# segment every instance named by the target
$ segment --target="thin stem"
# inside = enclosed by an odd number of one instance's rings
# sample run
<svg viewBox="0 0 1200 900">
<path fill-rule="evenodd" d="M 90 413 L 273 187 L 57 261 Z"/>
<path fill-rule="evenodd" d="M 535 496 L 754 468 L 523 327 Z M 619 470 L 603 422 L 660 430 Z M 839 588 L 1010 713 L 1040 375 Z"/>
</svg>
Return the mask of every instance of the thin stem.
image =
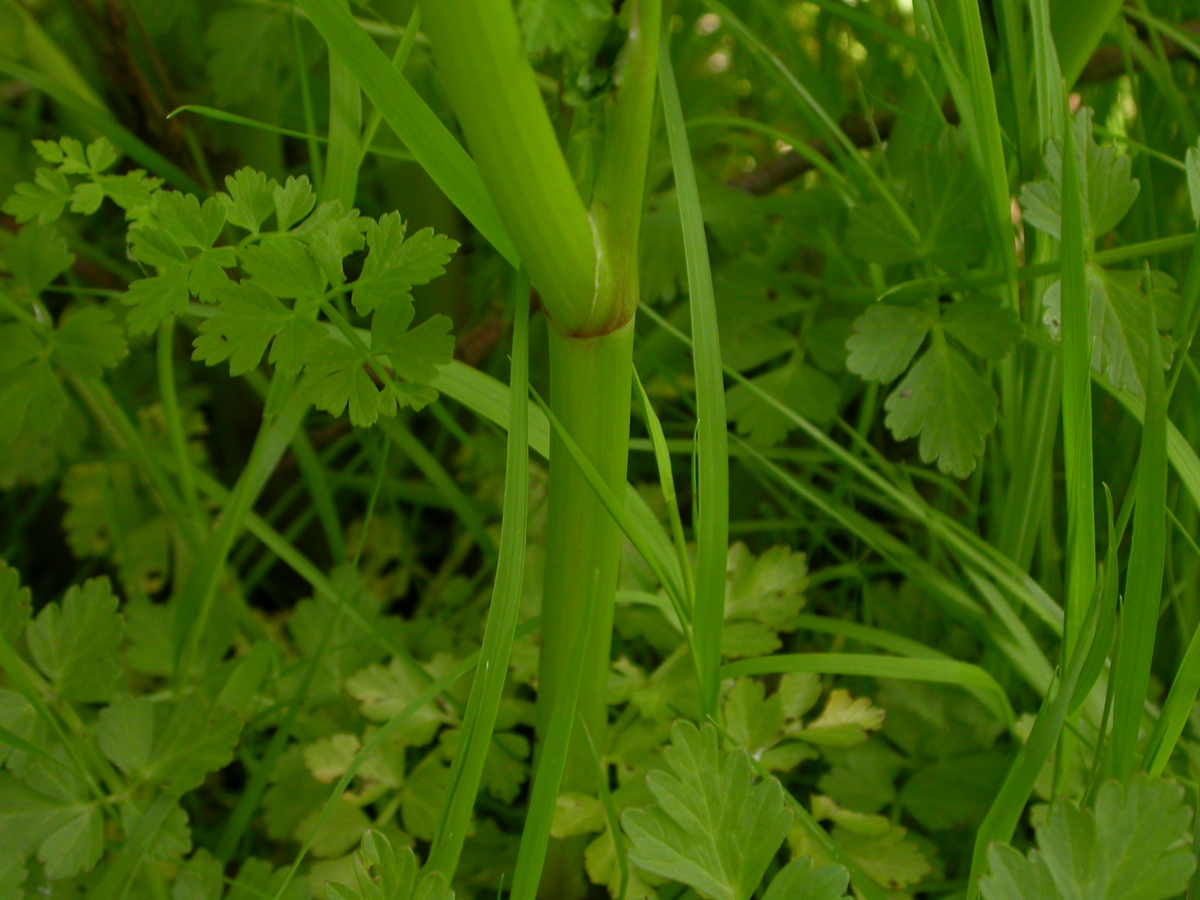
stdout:
<svg viewBox="0 0 1200 900">
<path fill-rule="evenodd" d="M 202 522 L 202 512 L 198 499 L 192 463 L 189 452 L 178 399 L 174 367 L 174 316 L 164 319 L 159 328 L 157 338 L 157 365 L 160 395 L 169 440 L 175 457 L 183 503 L 189 512 L 192 521 Z"/>
</svg>

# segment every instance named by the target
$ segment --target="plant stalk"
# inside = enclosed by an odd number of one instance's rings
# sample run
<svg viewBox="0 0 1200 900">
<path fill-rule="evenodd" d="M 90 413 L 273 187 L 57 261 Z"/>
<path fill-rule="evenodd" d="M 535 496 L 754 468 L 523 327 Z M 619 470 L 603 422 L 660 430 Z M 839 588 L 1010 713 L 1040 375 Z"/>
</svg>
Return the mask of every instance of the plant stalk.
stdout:
<svg viewBox="0 0 1200 900">
<path fill-rule="evenodd" d="M 615 591 L 623 536 L 556 434 L 551 437 L 550 480 L 542 621 L 543 641 L 540 660 L 537 729 L 539 737 L 544 736 L 554 701 L 568 668 L 579 661 L 571 658 L 571 644 L 580 624 L 595 606 L 590 633 L 582 659 L 584 673 L 577 709 L 577 725 L 563 779 L 563 788 L 588 790 L 595 787 L 595 775 L 582 727 L 601 740 L 606 732 L 605 688 L 607 683 Z M 600 337 L 572 338 L 550 331 L 551 409 L 612 490 L 622 494 L 626 478 L 631 407 L 633 320 L 618 330 Z"/>
</svg>

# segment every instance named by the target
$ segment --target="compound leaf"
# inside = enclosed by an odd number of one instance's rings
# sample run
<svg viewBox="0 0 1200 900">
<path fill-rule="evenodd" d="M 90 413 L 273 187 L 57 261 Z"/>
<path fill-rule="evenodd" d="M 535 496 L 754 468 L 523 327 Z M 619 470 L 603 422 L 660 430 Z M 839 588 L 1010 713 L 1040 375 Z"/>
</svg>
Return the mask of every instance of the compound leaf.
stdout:
<svg viewBox="0 0 1200 900">
<path fill-rule="evenodd" d="M 172 793 L 183 794 L 199 786 L 207 773 L 220 769 L 230 761 L 241 727 L 240 719 L 217 710 L 206 711 L 202 702 L 197 699 L 175 704 L 155 703 L 147 697 L 120 696 L 101 712 L 96 725 L 97 739 L 101 750 L 119 768 L 128 775 L 144 782 L 163 783 Z"/>
<path fill-rule="evenodd" d="M 984 900 L 1048 900 L 1062 898 L 1097 900 L 1167 900 L 1182 894 L 1197 863 L 1190 849 L 1191 810 L 1183 804 L 1184 790 L 1176 783 L 1139 774 L 1124 785 L 1116 780 L 1105 783 L 1098 793 L 1094 811 L 1061 798 L 1051 805 L 1045 824 L 1037 829 L 1037 847 L 1026 858 L 1010 847 L 992 844 L 988 854 L 990 873 L 979 881 Z"/>
<path fill-rule="evenodd" d="M 398 213 L 392 211 L 367 227 L 366 238 L 370 250 L 352 295 L 353 307 L 364 316 L 388 300 L 409 299 L 412 286 L 425 284 L 444 272 L 444 266 L 458 246 L 457 242 L 426 227 L 405 240 L 405 226 Z"/>
<path fill-rule="evenodd" d="M 1156 322 L 1160 330 L 1169 331 L 1176 318 L 1179 302 L 1174 279 L 1160 271 L 1106 270 L 1090 263 L 1087 272 L 1089 311 L 1089 336 L 1092 348 L 1092 367 L 1117 387 L 1139 396 L 1143 394 L 1142 386 L 1150 364 L 1149 329 L 1149 304 L 1154 302 Z M 1043 320 L 1052 337 L 1058 338 L 1061 328 L 1061 282 L 1057 281 L 1048 288 L 1043 298 L 1044 308 Z M 1168 336 L 1162 335 L 1161 342 L 1168 357 L 1172 347 Z"/>
<path fill-rule="evenodd" d="M 647 775 L 647 784 L 658 805 L 628 810 L 621 820 L 632 842 L 628 858 L 645 871 L 685 884 L 713 900 L 749 900 L 791 826 L 792 815 L 785 807 L 782 787 L 776 779 L 756 780 L 746 751 L 719 752 L 717 731 L 707 724 L 701 729 L 683 720 L 673 725 L 671 745 L 663 752 L 669 771 L 654 771 Z"/>
<path fill-rule="evenodd" d="M 1127 214 L 1138 194 L 1140 185 L 1131 175 L 1131 161 L 1128 155 L 1118 155 L 1114 147 L 1099 148 L 1092 135 L 1092 110 L 1085 107 L 1077 113 L 1072 124 L 1076 151 L 1086 238 L 1090 242 L 1112 230 Z M 1057 239 L 1061 239 L 1062 223 L 1062 147 L 1053 139 L 1047 146 L 1044 163 L 1048 178 L 1023 186 L 1020 195 L 1025 221 Z"/>
<path fill-rule="evenodd" d="M 268 180 L 264 173 L 246 167 L 225 178 L 226 192 L 217 194 L 217 198 L 224 208 L 226 221 L 257 235 L 265 219 L 275 210 L 275 192 L 280 189 L 274 179 Z M 287 230 L 282 225 L 280 230 Z"/>
</svg>

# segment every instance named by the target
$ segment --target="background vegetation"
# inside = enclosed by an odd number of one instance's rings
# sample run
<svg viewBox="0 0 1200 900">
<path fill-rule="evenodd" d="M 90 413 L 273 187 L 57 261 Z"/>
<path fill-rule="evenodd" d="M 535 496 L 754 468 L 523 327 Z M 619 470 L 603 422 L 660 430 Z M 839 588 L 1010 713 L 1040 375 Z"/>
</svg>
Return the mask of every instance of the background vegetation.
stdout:
<svg viewBox="0 0 1200 900">
<path fill-rule="evenodd" d="M 763 0 L 605 3 L 600 0 L 375 0 L 0 0 L 0 897 L 425 899 L 509 896 L 801 900 L 921 897 L 1160 899 L 1193 896 L 1200 752 L 1200 457 L 1194 334 L 1200 321 L 1199 5 L 1191 0 Z"/>
</svg>

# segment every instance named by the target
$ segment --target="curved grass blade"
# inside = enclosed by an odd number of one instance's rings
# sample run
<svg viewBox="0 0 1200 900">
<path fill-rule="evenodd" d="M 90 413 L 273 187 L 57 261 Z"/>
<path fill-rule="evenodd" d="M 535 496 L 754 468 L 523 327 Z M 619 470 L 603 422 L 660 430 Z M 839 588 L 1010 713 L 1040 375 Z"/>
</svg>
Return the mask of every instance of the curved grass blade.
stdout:
<svg viewBox="0 0 1200 900">
<path fill-rule="evenodd" d="M 1111 550 L 1104 569 L 1108 577 L 1099 580 L 1079 638 L 1078 651 L 1071 658 L 1067 670 L 1056 691 L 1048 691 L 1028 738 L 1020 747 L 1003 784 L 976 835 L 967 893 L 968 900 L 978 898 L 979 879 L 983 876 L 990 844 L 1010 841 L 1036 782 L 1057 746 L 1068 718 L 1078 706 L 1081 696 L 1089 687 L 1084 681 L 1084 673 L 1099 673 L 1109 650 L 1111 633 L 1103 625 L 1115 615 L 1116 599 L 1115 559 Z"/>
<path fill-rule="evenodd" d="M 752 675 L 803 673 L 829 674 L 901 679 L 959 685 L 975 694 L 998 719 L 1010 728 L 1016 720 L 1006 693 L 990 674 L 978 666 L 952 659 L 925 659 L 842 653 L 804 653 L 800 654 L 783 654 L 742 660 L 725 664 L 720 671 L 723 679 Z"/>
<path fill-rule="evenodd" d="M 197 104 L 187 104 L 174 109 L 166 118 L 172 118 L 182 113 L 191 113 L 215 120 L 264 131 L 286 137 L 318 143 L 328 143 L 329 138 L 321 135 L 286 128 L 215 108 Z M 366 146 L 362 152 L 405 161 L 415 161 L 415 157 L 406 150 L 377 146 Z"/>
</svg>

